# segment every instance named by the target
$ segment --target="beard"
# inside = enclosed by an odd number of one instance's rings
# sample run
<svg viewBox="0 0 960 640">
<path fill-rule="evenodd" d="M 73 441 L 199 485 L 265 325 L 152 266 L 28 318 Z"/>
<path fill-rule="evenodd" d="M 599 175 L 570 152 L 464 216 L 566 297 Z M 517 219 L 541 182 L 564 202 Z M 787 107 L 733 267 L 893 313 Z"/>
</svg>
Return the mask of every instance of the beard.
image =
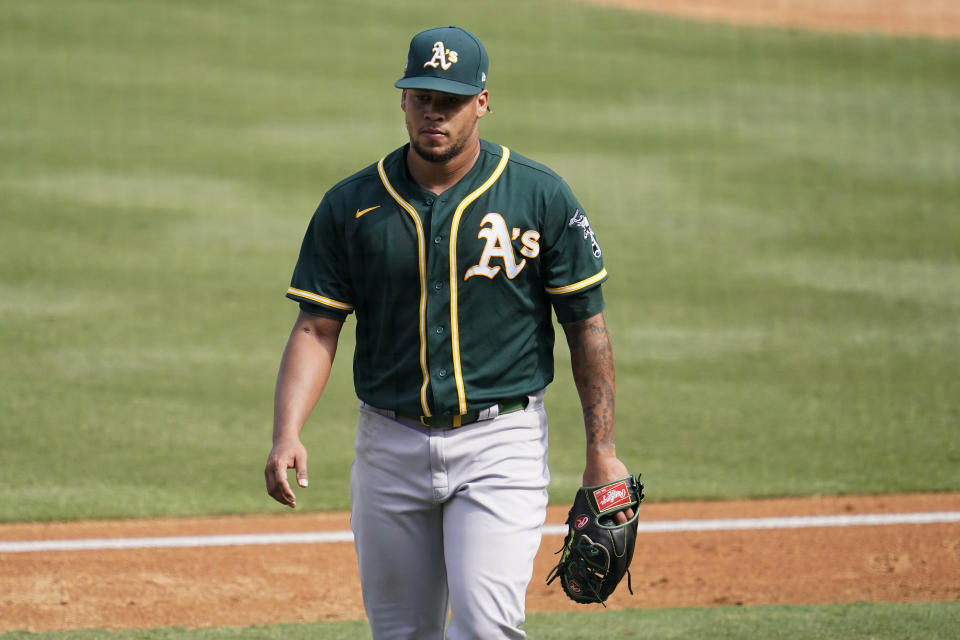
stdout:
<svg viewBox="0 0 960 640">
<path fill-rule="evenodd" d="M 435 150 L 424 146 L 419 143 L 416 135 L 410 135 L 411 148 L 424 160 L 428 162 L 437 164 L 444 163 L 460 155 L 471 141 L 477 130 L 477 121 L 475 120 L 469 130 L 462 133 L 459 138 L 451 138 L 451 145 L 445 150 Z M 408 123 L 408 132 L 412 129 Z"/>
<path fill-rule="evenodd" d="M 425 148 L 414 139 L 411 140 L 411 145 L 414 150 L 420 157 L 428 162 L 435 163 L 444 163 L 458 156 L 464 150 L 468 138 L 464 138 L 453 143 L 449 148 L 444 151 L 436 151 Z"/>
</svg>

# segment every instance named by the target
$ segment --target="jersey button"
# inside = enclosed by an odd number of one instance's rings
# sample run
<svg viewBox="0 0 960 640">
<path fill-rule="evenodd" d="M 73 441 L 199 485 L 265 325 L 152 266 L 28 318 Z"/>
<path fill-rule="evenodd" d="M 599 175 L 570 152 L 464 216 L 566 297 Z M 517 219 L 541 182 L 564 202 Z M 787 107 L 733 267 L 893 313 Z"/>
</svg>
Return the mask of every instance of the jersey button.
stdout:
<svg viewBox="0 0 960 640">
<path fill-rule="evenodd" d="M 435 290 L 439 291 L 440 290 L 441 290 L 443 286 L 443 282 L 441 281 L 435 281 L 434 286 Z"/>
<path fill-rule="evenodd" d="M 442 378 L 446 376 L 447 375 L 447 371 L 445 368 L 441 368 L 438 372 L 438 376 Z"/>
<path fill-rule="evenodd" d="M 444 327 L 442 326 L 437 326 L 435 330 L 436 334 L 442 334 L 444 331 Z"/>
<path fill-rule="evenodd" d="M 441 235 L 439 235 L 434 238 L 434 243 L 439 245 L 442 241 L 443 239 Z"/>
<path fill-rule="evenodd" d="M 434 202 L 434 199 L 429 197 L 427 199 L 426 197 L 425 203 L 427 206 L 431 206 Z"/>
</svg>

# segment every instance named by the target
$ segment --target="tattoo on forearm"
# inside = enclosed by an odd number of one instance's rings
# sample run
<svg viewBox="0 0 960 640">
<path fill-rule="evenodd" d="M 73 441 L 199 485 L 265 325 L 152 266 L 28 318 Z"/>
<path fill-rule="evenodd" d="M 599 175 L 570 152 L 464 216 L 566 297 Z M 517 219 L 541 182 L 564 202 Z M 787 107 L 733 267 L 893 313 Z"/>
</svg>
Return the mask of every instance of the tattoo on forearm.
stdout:
<svg viewBox="0 0 960 640">
<path fill-rule="evenodd" d="M 612 346 L 602 315 L 598 315 L 582 322 L 564 325 L 571 354 L 571 361 L 574 379 L 582 404 L 588 446 L 593 445 L 613 445 L 614 431 L 615 381 Z"/>
</svg>

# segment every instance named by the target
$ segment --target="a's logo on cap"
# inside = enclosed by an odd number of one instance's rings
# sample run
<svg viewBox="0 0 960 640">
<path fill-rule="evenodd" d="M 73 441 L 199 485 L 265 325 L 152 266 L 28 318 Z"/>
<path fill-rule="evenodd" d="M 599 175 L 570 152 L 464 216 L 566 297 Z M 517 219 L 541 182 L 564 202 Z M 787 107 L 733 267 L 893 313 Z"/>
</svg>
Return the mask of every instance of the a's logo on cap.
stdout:
<svg viewBox="0 0 960 640">
<path fill-rule="evenodd" d="M 445 49 L 443 41 L 439 41 L 434 44 L 432 49 L 433 57 L 423 65 L 424 67 L 441 68 L 445 71 L 449 69 L 454 64 L 458 62 L 458 52 Z"/>
</svg>

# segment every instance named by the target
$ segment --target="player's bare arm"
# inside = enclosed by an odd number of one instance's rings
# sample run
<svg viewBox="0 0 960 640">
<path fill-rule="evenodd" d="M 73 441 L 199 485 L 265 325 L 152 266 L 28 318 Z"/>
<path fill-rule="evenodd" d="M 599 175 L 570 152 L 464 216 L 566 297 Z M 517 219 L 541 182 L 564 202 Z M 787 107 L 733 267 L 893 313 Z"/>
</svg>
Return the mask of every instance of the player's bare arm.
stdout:
<svg viewBox="0 0 960 640">
<path fill-rule="evenodd" d="M 298 486 L 306 487 L 308 483 L 307 452 L 300 439 L 300 433 L 310 413 L 322 394 L 328 379 L 336 351 L 342 321 L 309 314 L 301 311 L 292 330 L 282 357 L 275 390 L 273 444 L 264 472 L 267 492 L 277 501 L 293 508 L 296 504 L 296 497 L 287 479 L 287 469 L 295 468 Z"/>
<path fill-rule="evenodd" d="M 574 380 L 580 399 L 583 413 L 586 437 L 586 463 L 583 478 L 583 486 L 600 485 L 629 475 L 627 468 L 616 456 L 614 429 L 615 401 L 615 373 L 612 346 L 603 315 L 600 313 L 582 321 L 563 324 L 571 356 L 571 363 Z M 631 510 L 617 515 L 619 520 L 625 521 L 634 515 Z"/>
</svg>

